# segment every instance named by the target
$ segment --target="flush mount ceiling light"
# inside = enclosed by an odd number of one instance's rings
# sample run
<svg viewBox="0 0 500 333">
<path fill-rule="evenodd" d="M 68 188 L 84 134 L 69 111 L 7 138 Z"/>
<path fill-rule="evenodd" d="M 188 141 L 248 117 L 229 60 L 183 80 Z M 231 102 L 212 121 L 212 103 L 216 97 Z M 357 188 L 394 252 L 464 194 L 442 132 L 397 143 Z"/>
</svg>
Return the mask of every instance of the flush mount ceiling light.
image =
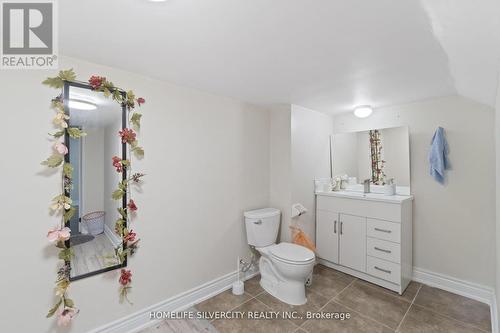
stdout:
<svg viewBox="0 0 500 333">
<path fill-rule="evenodd" d="M 69 108 L 73 109 L 84 110 L 93 110 L 97 109 L 97 105 L 93 103 L 83 100 L 74 99 L 70 99 L 68 104 Z"/>
<path fill-rule="evenodd" d="M 364 105 L 366 106 L 361 106 L 355 107 L 354 111 L 354 115 L 359 118 L 365 118 L 371 115 L 373 111 L 373 109 L 369 106 L 368 106 Z"/>
</svg>

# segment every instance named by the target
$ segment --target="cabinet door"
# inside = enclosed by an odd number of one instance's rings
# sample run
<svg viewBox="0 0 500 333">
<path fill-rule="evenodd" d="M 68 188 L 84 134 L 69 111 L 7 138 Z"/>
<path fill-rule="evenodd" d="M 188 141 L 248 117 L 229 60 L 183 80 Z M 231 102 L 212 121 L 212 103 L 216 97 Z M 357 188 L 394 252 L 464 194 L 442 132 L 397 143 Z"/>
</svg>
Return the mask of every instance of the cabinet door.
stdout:
<svg viewBox="0 0 500 333">
<path fill-rule="evenodd" d="M 339 220 L 338 222 L 339 213 L 318 210 L 316 216 L 316 243 L 317 253 L 320 258 L 324 259 L 337 264 L 339 263 Z"/>
<path fill-rule="evenodd" d="M 340 235 L 340 264 L 347 267 L 363 272 L 366 272 L 366 218 L 362 217 L 344 214 L 340 214 L 340 227 L 339 231 Z"/>
</svg>

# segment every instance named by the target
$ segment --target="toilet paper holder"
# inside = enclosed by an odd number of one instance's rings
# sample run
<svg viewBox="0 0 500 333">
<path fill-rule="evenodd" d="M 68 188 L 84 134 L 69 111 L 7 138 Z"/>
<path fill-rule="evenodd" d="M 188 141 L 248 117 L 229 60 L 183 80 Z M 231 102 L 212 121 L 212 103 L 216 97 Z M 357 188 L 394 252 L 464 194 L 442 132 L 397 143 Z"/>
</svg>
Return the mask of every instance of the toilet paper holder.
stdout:
<svg viewBox="0 0 500 333">
<path fill-rule="evenodd" d="M 292 218 L 301 216 L 307 212 L 307 210 L 303 205 L 299 203 L 296 203 L 292 205 L 292 209 L 291 216 Z"/>
</svg>

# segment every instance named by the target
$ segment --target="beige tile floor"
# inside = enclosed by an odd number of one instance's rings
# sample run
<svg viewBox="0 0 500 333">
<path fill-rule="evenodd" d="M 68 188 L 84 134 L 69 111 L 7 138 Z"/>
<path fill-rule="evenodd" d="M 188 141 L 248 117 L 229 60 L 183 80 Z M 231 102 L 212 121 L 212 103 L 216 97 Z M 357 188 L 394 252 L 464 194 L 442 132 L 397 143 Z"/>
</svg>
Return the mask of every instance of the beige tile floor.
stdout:
<svg viewBox="0 0 500 333">
<path fill-rule="evenodd" d="M 482 303 L 438 289 L 412 282 L 402 296 L 396 293 L 323 266 L 317 265 L 314 270 L 313 285 L 307 288 L 307 304 L 300 306 L 291 306 L 281 302 L 265 292 L 259 285 L 259 277 L 255 277 L 245 283 L 245 295 L 235 296 L 229 291 L 224 292 L 195 306 L 198 311 L 296 311 L 303 314 L 307 311 L 328 313 L 337 312 L 349 312 L 351 316 L 350 320 L 306 319 L 298 318 L 291 320 L 281 318 L 269 320 L 242 319 L 234 320 L 215 320 L 210 323 L 221 333 L 232 332 L 302 332 L 350 332 L 357 333 L 368 332 L 372 333 L 381 332 L 428 333 L 437 332 L 441 333 L 456 332 L 490 332 L 491 328 L 489 307 Z"/>
</svg>

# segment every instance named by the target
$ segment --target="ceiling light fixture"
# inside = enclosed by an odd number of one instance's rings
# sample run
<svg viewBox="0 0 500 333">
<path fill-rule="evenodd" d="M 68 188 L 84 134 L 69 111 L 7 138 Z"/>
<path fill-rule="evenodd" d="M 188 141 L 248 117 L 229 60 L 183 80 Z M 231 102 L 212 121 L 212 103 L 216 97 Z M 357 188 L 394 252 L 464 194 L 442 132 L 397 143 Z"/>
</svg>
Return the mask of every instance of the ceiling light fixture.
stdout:
<svg viewBox="0 0 500 333">
<path fill-rule="evenodd" d="M 354 115 L 359 118 L 365 118 L 371 115 L 373 111 L 373 110 L 370 106 L 364 105 L 366 106 L 359 106 L 355 107 L 354 111 Z"/>
<path fill-rule="evenodd" d="M 68 105 L 70 109 L 87 110 L 93 110 L 97 109 L 97 105 L 93 103 L 87 101 L 75 99 L 70 99 Z"/>
</svg>

